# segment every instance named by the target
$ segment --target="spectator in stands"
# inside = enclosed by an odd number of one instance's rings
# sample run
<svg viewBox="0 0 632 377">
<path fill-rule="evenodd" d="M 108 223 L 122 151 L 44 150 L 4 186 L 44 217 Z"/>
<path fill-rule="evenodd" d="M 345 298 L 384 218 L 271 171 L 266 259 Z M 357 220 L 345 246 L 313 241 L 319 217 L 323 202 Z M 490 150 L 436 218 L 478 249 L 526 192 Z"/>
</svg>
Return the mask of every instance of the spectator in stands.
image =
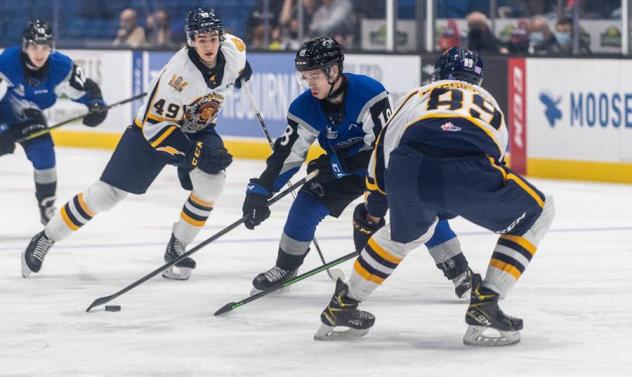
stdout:
<svg viewBox="0 0 632 377">
<path fill-rule="evenodd" d="M 135 48 L 142 47 L 145 42 L 145 33 L 143 28 L 137 24 L 137 14 L 134 9 L 128 8 L 121 12 L 119 20 L 120 29 L 118 30 L 116 38 L 113 42 L 113 46 L 118 47 L 128 47 Z"/>
<path fill-rule="evenodd" d="M 146 35 L 146 45 L 149 47 L 170 47 L 174 45 L 171 38 L 171 29 L 168 15 L 166 11 L 161 9 L 148 16 L 145 23 Z"/>
<path fill-rule="evenodd" d="M 439 37 L 438 44 L 439 50 L 442 52 L 447 50 L 453 47 L 461 47 L 460 42 L 461 44 L 459 31 L 457 23 L 453 19 L 449 19 L 446 26 L 441 33 Z"/>
<path fill-rule="evenodd" d="M 573 18 L 561 18 L 556 22 L 554 34 L 562 54 L 572 54 Z M 580 32 L 579 49 L 579 53 L 587 55 L 592 53 L 590 47 L 590 38 L 588 34 Z"/>
<path fill-rule="evenodd" d="M 350 0 L 322 0 L 321 4 L 316 10 L 309 28 L 309 37 L 331 36 L 335 38 L 338 42 L 344 46 L 350 46 L 353 42 L 353 37 L 355 22 L 352 12 L 352 5 Z"/>
<path fill-rule="evenodd" d="M 506 45 L 509 52 L 516 53 L 528 53 L 529 44 L 528 19 L 520 19 L 517 26 L 512 30 L 509 40 Z"/>
<path fill-rule="evenodd" d="M 282 12 L 281 10 L 284 5 L 284 0 L 270 0 L 268 3 L 268 9 L 265 10 L 265 0 L 258 0 L 254 8 L 249 15 L 247 22 L 247 39 L 249 48 L 275 49 L 280 49 L 280 34 L 278 22 L 278 15 Z M 266 19 L 269 28 L 268 45 L 265 44 L 265 30 Z"/>
<path fill-rule="evenodd" d="M 484 13 L 474 11 L 467 15 L 466 19 L 467 21 L 469 30 L 468 35 L 468 47 L 469 49 L 481 52 L 506 53 L 508 52 L 506 48 L 502 46 L 496 37 L 492 32 L 489 26 L 489 21 Z"/>
<path fill-rule="evenodd" d="M 284 0 L 283 6 L 279 18 L 279 27 L 281 43 L 284 49 L 298 49 L 303 42 L 298 39 L 300 26 L 298 9 L 295 5 L 297 0 Z M 304 38 L 307 38 L 309 25 L 311 25 L 313 17 L 320 4 L 319 4 L 318 0 L 302 0 L 303 12 L 303 32 Z"/>
<path fill-rule="evenodd" d="M 542 16 L 537 15 L 530 18 L 528 26 L 529 36 L 529 46 L 528 50 L 529 54 L 542 55 L 561 54 L 561 48 L 555 36 L 550 29 L 547 19 Z"/>
</svg>

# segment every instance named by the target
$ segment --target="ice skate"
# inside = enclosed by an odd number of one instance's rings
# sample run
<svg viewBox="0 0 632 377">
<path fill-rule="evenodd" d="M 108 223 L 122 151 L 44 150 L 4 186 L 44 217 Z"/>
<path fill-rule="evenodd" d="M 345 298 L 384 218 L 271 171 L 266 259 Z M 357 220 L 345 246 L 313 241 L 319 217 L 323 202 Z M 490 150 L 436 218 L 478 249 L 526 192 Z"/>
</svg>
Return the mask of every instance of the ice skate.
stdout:
<svg viewBox="0 0 632 377">
<path fill-rule="evenodd" d="M 259 274 L 254 278 L 252 283 L 253 287 L 250 293 L 251 296 L 268 289 L 278 284 L 283 283 L 297 276 L 297 269 L 293 270 L 286 270 L 275 265 L 274 267 L 265 272 Z"/>
<path fill-rule="evenodd" d="M 40 223 L 44 226 L 46 226 L 50 220 L 55 214 L 57 210 L 57 208 L 51 203 L 50 205 L 42 204 L 38 204 L 38 206 L 40 213 Z M 41 202 L 44 203 L 45 201 Z"/>
<path fill-rule="evenodd" d="M 468 268 L 467 270 L 456 277 L 452 280 L 454 284 L 455 288 L 455 293 L 458 298 L 462 298 L 467 297 L 471 289 L 472 279 L 472 271 Z"/>
<path fill-rule="evenodd" d="M 192 271 L 196 267 L 196 263 L 192 258 L 186 257 L 178 262 L 162 273 L 162 276 L 167 279 L 176 280 L 186 280 L 190 278 Z M 177 240 L 173 234 L 172 235 L 165 252 L 164 259 L 165 262 L 170 262 L 186 252 L 185 247 L 181 242 Z"/>
<path fill-rule="evenodd" d="M 504 346 L 514 344 L 520 342 L 520 331 L 523 327 L 523 323 L 522 319 L 509 316 L 503 313 L 498 304 L 499 295 L 495 292 L 483 286 L 481 277 L 477 274 L 472 274 L 472 289 L 470 301 L 470 305 L 467 310 L 465 318 L 466 322 L 469 326 L 464 336 L 463 340 L 464 344 L 474 346 Z"/>
<path fill-rule="evenodd" d="M 367 334 L 370 328 L 374 325 L 375 319 L 374 315 L 368 312 L 356 309 L 360 302 L 347 297 L 348 287 L 342 280 L 337 279 L 335 291 L 328 305 L 321 314 L 321 326 L 314 335 L 314 340 L 341 340 L 361 337 Z M 337 327 L 343 327 L 347 330 L 336 330 Z"/>
<path fill-rule="evenodd" d="M 32 238 L 29 244 L 21 256 L 22 275 L 25 279 L 27 277 L 32 273 L 36 273 L 40 271 L 45 257 L 48 252 L 55 242 L 46 236 L 43 230 Z"/>
</svg>

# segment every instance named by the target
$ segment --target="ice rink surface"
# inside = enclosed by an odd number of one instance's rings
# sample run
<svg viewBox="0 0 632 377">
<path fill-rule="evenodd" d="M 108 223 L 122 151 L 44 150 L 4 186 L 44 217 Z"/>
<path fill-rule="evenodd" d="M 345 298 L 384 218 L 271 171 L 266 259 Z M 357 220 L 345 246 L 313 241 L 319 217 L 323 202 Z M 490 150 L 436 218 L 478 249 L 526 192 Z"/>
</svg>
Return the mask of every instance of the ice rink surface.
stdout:
<svg viewBox="0 0 632 377">
<path fill-rule="evenodd" d="M 50 251 L 41 272 L 25 280 L 20 275 L 20 253 L 34 234 L 41 230 L 33 191 L 32 170 L 21 149 L 15 155 L 0 157 L 0 207 L 2 214 L 0 233 L 0 376 L 365 376 L 632 376 L 632 186 L 533 179 L 533 184 L 556 197 L 557 217 L 525 274 L 501 306 L 509 314 L 525 319 L 521 344 L 504 348 L 484 349 L 463 346 L 465 302 L 455 298 L 452 285 L 435 267 L 425 248 L 412 252 L 389 279 L 361 307 L 377 315 L 376 325 L 366 337 L 352 342 L 315 342 L 312 337 L 319 324 L 319 315 L 333 293 L 333 284 L 323 272 L 295 285 L 287 292 L 261 299 L 216 318 L 212 313 L 226 303 L 247 297 L 253 277 L 273 265 L 290 198 L 273 206 L 271 218 L 254 232 L 241 227 L 193 255 L 199 264 L 191 280 L 183 282 L 154 278 L 112 302 L 123 306 L 121 312 L 84 312 L 96 297 L 110 295 L 161 265 L 164 249 L 187 193 L 180 188 L 174 168 L 167 167 L 145 196 L 130 196 L 112 211 L 98 215 L 92 222 Z M 59 206 L 98 178 L 111 152 L 58 148 Z M 264 161 L 237 161 L 229 168 L 226 188 L 198 242 L 239 218 L 247 179 L 260 174 Z M 458 218 L 451 222 L 475 271 L 485 272 L 497 236 Z M 326 219 L 316 233 L 328 261 L 353 251 L 349 207 L 340 219 Z M 315 251 L 307 257 L 303 272 L 320 264 Z M 349 275 L 351 261 L 341 267 Z"/>
</svg>

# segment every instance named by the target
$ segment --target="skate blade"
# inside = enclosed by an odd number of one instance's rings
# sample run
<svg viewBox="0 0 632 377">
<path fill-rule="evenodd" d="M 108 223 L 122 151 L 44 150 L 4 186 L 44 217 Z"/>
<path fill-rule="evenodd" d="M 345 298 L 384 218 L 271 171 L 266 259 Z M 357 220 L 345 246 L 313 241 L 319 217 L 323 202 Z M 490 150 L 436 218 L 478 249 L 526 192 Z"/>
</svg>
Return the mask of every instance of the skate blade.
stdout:
<svg viewBox="0 0 632 377">
<path fill-rule="evenodd" d="M 314 336 L 314 340 L 321 341 L 341 341 L 354 339 L 362 337 L 366 335 L 369 331 L 369 329 L 361 329 L 345 328 L 345 330 L 336 330 L 336 327 L 329 326 L 321 323 L 321 327 L 317 331 Z"/>
<path fill-rule="evenodd" d="M 163 272 L 162 275 L 163 278 L 173 280 L 188 280 L 191 276 L 192 272 L 192 268 L 178 267 L 173 266 Z"/>
<path fill-rule="evenodd" d="M 28 278 L 31 273 L 33 273 L 33 272 L 28 266 L 26 262 L 26 255 L 25 257 L 26 251 L 23 251 L 21 255 L 21 273 L 23 278 Z"/>
<path fill-rule="evenodd" d="M 520 331 L 503 331 L 489 327 L 477 326 L 469 326 L 464 336 L 463 341 L 464 344 L 470 346 L 490 347 L 501 346 L 506 346 L 515 344 L 519 342 L 521 338 L 520 335 Z"/>
<path fill-rule="evenodd" d="M 279 289 L 269 294 L 269 296 L 279 296 L 287 293 L 291 293 L 292 291 L 291 287 L 285 287 L 280 289 Z M 250 292 L 250 296 L 253 296 L 259 293 L 264 291 L 265 290 L 260 290 L 254 287 L 252 287 Z"/>
</svg>

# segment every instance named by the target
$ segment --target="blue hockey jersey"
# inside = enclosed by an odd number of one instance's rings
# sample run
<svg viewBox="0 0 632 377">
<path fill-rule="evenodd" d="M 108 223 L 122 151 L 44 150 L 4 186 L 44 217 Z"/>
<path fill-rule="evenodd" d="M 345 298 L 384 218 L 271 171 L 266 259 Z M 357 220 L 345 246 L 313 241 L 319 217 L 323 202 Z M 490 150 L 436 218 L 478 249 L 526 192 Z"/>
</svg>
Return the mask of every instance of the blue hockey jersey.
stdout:
<svg viewBox="0 0 632 377">
<path fill-rule="evenodd" d="M 80 67 L 75 64 L 71 58 L 57 51 L 52 51 L 40 76 L 36 77 L 27 75 L 21 59 L 21 46 L 16 46 L 4 50 L 0 56 L 0 102 L 0 122 L 9 123 L 22 120 L 23 108 L 33 108 L 44 110 L 53 106 L 59 96 L 63 94 L 77 102 L 87 105 L 92 98 L 87 93 L 85 87 L 85 76 Z"/>
<path fill-rule="evenodd" d="M 260 179 L 263 185 L 277 192 L 298 170 L 305 159 L 310 146 L 317 138 L 320 145 L 331 158 L 332 162 L 345 160 L 363 152 L 370 153 L 375 140 L 391 111 L 390 97 L 383 85 L 368 76 L 345 73 L 345 92 L 342 105 L 332 112 L 325 101 L 317 100 L 308 89 L 290 104 L 287 119 L 288 125 L 283 135 L 275 142 L 273 154 L 267 159 L 267 167 Z M 334 167 L 335 175 L 344 175 L 353 174 L 362 176 L 366 175 L 366 165 L 353 171 L 338 172 L 339 167 Z"/>
</svg>

